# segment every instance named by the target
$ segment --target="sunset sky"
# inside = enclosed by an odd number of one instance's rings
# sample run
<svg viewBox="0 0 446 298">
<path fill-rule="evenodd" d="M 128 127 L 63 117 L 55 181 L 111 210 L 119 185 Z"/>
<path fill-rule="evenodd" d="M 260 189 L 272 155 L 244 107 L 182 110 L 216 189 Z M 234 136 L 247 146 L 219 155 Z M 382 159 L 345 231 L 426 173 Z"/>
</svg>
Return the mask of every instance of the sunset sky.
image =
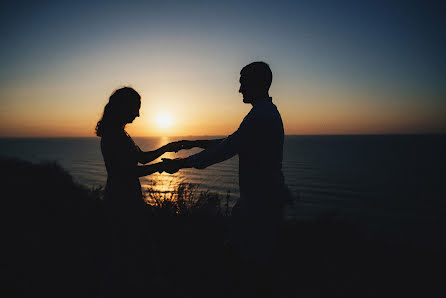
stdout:
<svg viewBox="0 0 446 298">
<path fill-rule="evenodd" d="M 79 1 L 10 1 L 1 8 L 0 91 L 0 137 L 93 137 L 95 126 L 111 93 L 118 87 L 133 86 L 142 96 L 141 116 L 127 127 L 132 136 L 186 136 L 225 135 L 234 131 L 252 106 L 242 103 L 238 80 L 241 68 L 251 62 L 261 60 L 270 64 L 274 76 L 270 94 L 281 112 L 287 134 L 446 133 L 446 5 L 444 1 L 222 1 L 104 1 L 93 0 L 83 3 Z M 171 117 L 171 125 L 164 125 L 159 116 Z"/>
</svg>

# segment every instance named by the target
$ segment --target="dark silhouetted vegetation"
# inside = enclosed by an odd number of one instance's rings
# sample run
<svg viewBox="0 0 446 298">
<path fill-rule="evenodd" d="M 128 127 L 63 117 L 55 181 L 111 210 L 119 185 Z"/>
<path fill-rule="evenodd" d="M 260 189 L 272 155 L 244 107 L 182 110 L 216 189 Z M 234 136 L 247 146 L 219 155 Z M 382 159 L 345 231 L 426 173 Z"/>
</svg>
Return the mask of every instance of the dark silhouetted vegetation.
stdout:
<svg viewBox="0 0 446 298">
<path fill-rule="evenodd" d="M 0 161 L 2 201 L 1 214 L 2 240 L 1 269 L 1 297 L 101 297 L 104 271 L 109 261 L 107 255 L 108 231 L 104 213 L 101 188 L 92 189 L 76 183 L 70 175 L 56 163 L 33 164 L 28 162 L 8 159 Z M 296 221 L 284 223 L 277 255 L 268 275 L 274 297 L 382 297 L 409 296 L 428 297 L 444 295 L 444 247 L 423 247 L 403 241 L 390 242 L 383 239 L 371 238 L 359 224 L 340 221 L 333 215 L 326 215 L 307 222 Z M 147 204 L 147 235 L 152 248 L 147 251 L 148 266 L 135 273 L 144 282 L 128 285 L 142 297 L 259 297 L 268 292 L 257 292 L 254 288 L 262 286 L 253 270 L 235 274 L 236 258 L 229 253 L 225 245 L 228 212 L 219 201 L 228 199 L 207 191 L 201 191 L 196 185 L 182 184 L 172 193 L 162 193 L 149 189 L 146 194 Z"/>
</svg>

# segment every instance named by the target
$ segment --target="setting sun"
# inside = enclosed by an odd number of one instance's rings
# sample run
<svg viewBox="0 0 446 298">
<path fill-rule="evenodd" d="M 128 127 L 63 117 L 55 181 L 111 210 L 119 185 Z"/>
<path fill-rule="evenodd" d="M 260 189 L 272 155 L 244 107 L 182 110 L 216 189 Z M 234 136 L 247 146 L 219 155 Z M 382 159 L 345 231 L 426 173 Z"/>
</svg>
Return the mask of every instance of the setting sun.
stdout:
<svg viewBox="0 0 446 298">
<path fill-rule="evenodd" d="M 173 123 L 173 119 L 171 115 L 169 114 L 159 114 L 156 118 L 156 123 L 159 127 L 164 128 L 170 127 Z"/>
</svg>

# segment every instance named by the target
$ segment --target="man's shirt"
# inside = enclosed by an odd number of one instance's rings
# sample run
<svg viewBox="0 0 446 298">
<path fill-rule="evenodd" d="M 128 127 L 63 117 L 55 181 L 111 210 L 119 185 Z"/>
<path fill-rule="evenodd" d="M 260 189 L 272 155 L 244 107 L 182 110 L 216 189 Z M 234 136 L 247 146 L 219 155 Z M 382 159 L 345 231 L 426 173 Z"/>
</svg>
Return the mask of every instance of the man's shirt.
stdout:
<svg viewBox="0 0 446 298">
<path fill-rule="evenodd" d="M 202 169 L 214 164 L 228 159 L 238 154 L 239 158 L 239 181 L 241 198 L 257 197 L 256 202 L 259 203 L 259 197 L 270 196 L 283 190 L 284 186 L 284 181 L 282 171 L 282 165 L 284 132 L 282 120 L 277 108 L 272 102 L 272 98 L 267 98 L 256 103 L 235 132 L 223 140 L 215 140 L 215 144 L 211 145 L 209 148 L 187 158 L 187 164 L 192 167 Z"/>
</svg>

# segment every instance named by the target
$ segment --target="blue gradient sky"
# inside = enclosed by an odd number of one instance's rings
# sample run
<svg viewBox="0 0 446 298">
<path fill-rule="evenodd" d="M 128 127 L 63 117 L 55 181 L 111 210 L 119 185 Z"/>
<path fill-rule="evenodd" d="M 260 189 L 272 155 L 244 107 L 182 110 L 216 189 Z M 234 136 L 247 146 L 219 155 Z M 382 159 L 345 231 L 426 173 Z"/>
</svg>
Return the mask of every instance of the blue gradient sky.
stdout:
<svg viewBox="0 0 446 298">
<path fill-rule="evenodd" d="M 110 93 L 122 85 L 131 85 L 143 95 L 142 113 L 129 130 L 135 135 L 211 135 L 231 133 L 237 126 L 250 107 L 242 104 L 238 89 L 238 74 L 243 66 L 255 60 L 263 60 L 270 64 L 274 77 L 271 93 L 284 119 L 286 134 L 400 133 L 446 132 L 446 23 L 444 16 L 446 5 L 441 1 L 304 1 L 244 2 L 174 1 L 147 2 L 127 1 L 93 1 L 75 4 L 71 1 L 43 1 L 39 3 L 12 1 L 2 7 L 2 36 L 0 80 L 0 136 L 90 136 Z M 162 129 L 154 125 L 155 115 L 168 111 L 176 120 L 171 128 Z"/>
</svg>

